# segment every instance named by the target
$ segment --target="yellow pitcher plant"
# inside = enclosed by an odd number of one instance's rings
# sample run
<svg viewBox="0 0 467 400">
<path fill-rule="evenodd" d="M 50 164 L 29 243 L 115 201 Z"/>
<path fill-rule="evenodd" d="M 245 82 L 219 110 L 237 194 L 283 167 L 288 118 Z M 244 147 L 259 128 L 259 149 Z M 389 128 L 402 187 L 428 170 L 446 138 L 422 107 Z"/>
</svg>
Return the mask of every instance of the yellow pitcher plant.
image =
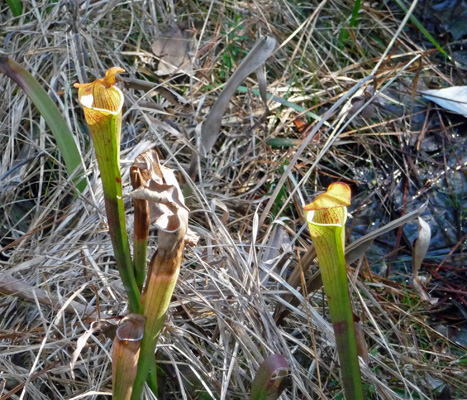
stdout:
<svg viewBox="0 0 467 400">
<path fill-rule="evenodd" d="M 108 70 L 104 78 L 85 84 L 74 84 L 79 90 L 79 97 L 91 134 L 101 175 L 108 223 L 117 265 L 129 300 L 130 313 L 118 328 L 113 351 L 113 399 L 118 400 L 140 399 L 144 384 L 148 383 L 152 391 L 157 395 L 157 384 L 155 372 L 155 352 L 158 340 L 175 286 L 182 261 L 185 243 L 194 243 L 194 236 L 187 237 L 189 209 L 185 206 L 182 193 L 173 171 L 160 164 L 156 150 L 151 149 L 139 155 L 131 169 L 131 182 L 134 190 L 128 195 L 133 199 L 135 210 L 134 248 L 135 254 L 134 266 L 131 257 L 125 218 L 120 167 L 120 141 L 124 95 L 115 85 L 115 75 L 125 70 L 115 67 Z M 146 280 L 147 250 L 150 214 L 156 217 L 151 223 L 158 229 L 158 248 L 150 261 Z"/>
<path fill-rule="evenodd" d="M 123 93 L 115 85 L 115 75 L 125 71 L 121 68 L 113 67 L 107 71 L 105 77 L 86 84 L 75 84 L 74 86 L 79 89 L 78 94 L 80 103 L 83 107 L 86 120 L 88 124 L 95 150 L 102 181 L 107 218 L 117 266 L 127 294 L 129 298 L 129 307 L 131 312 L 135 313 L 139 311 L 140 296 L 135 279 L 131 257 L 125 218 L 120 167 L 120 147 L 122 116 L 122 109 L 124 101 Z"/>
<path fill-rule="evenodd" d="M 363 400 L 363 394 L 355 335 L 353 315 L 348 285 L 346 264 L 344 256 L 345 236 L 345 224 L 347 217 L 347 208 L 350 204 L 351 193 L 349 187 L 344 183 L 333 183 L 328 188 L 327 192 L 316 197 L 315 201 L 304 206 L 305 214 L 312 240 L 316 251 L 335 335 L 340 362 L 345 396 L 347 400 Z"/>
</svg>

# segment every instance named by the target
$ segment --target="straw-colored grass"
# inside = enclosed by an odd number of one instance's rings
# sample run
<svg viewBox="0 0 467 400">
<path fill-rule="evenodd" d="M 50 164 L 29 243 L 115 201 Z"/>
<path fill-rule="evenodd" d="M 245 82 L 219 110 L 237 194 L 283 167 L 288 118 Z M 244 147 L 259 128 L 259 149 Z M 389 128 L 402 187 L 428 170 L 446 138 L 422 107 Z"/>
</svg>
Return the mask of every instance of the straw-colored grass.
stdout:
<svg viewBox="0 0 467 400">
<path fill-rule="evenodd" d="M 291 384 L 281 399 L 341 399 L 343 395 L 332 328 L 322 290 L 307 294 L 287 284 L 287 278 L 311 244 L 300 206 L 338 179 L 352 185 L 354 218 L 348 222 L 350 236 L 354 238 L 429 201 L 427 215 L 435 238 L 420 275 L 442 304 L 434 308 L 422 303 L 410 286 L 410 245 L 415 236 L 416 224 L 381 238 L 362 261 L 351 267 L 353 308 L 362 321 L 369 352 L 370 365 L 361 368 L 368 399 L 435 399 L 442 389 L 455 399 L 467 398 L 465 342 L 460 311 L 465 313 L 467 296 L 459 280 L 447 281 L 449 277 L 461 278 L 464 244 L 466 141 L 456 131 L 464 121 L 422 101 L 415 90 L 461 84 L 463 68 L 424 47 L 426 41 L 417 29 L 399 29 L 406 14 L 396 7 L 378 1 L 362 4 L 359 21 L 345 41 L 339 34 L 351 19 L 354 2 L 339 0 L 305 2 L 291 1 L 157 1 L 38 2 L 23 0 L 23 16 L 14 19 L 5 4 L 0 4 L 0 38 L 4 44 L 2 52 L 27 68 L 49 92 L 70 125 L 84 157 L 89 185 L 85 192 L 77 198 L 51 134 L 35 108 L 13 82 L 0 75 L 0 293 L 0 336 L 0 398 L 63 399 L 102 398 L 111 396 L 111 340 L 101 336 L 89 340 L 71 374 L 69 363 L 77 341 L 93 320 L 126 315 L 127 303 L 115 264 L 106 227 L 103 195 L 84 119 L 73 84 L 99 78 L 111 65 L 125 68 L 128 77 L 152 83 L 155 90 L 135 90 L 127 83 L 122 138 L 122 169 L 125 192 L 130 189 L 129 169 L 136 155 L 156 145 L 168 166 L 178 171 L 190 211 L 190 228 L 201 237 L 197 248 L 188 248 L 157 355 L 166 376 L 160 399 L 246 399 L 257 368 L 266 356 L 276 352 L 284 355 L 290 364 Z M 263 120 L 264 106 L 253 90 L 236 93 L 223 119 L 222 134 L 206 158 L 196 157 L 198 133 L 194 128 L 208 112 L 226 81 L 259 35 L 273 35 L 281 46 L 266 63 L 269 93 L 321 116 L 363 78 L 375 72 L 377 90 L 385 87 L 369 120 L 337 125 L 339 117 L 336 113 L 303 151 L 275 198 L 271 197 L 299 146 L 273 148 L 266 143 L 271 138 L 293 139 L 299 145 L 309 131 L 298 131 L 293 121 L 316 123 L 293 108 L 270 100 L 270 112 Z M 150 50 L 154 35 L 175 20 L 193 31 L 194 75 L 156 76 L 157 60 Z M 157 89 L 158 85 L 172 90 L 187 99 L 187 105 L 169 101 Z M 5 275 L 24 283 L 12 292 L 1 287 Z M 273 312 L 282 306 L 290 312 L 278 327 Z M 67 302 L 72 301 L 99 311 L 89 316 Z M 243 83 L 247 88 L 258 89 L 254 74 Z M 298 307 L 282 300 L 288 294 L 299 300 Z M 128 198 L 128 223 L 132 223 L 131 203 Z M 44 293 L 53 297 L 52 305 L 41 297 Z M 152 234 L 150 253 L 158 246 Z M 335 137 L 333 145 L 325 147 L 327 139 Z M 305 279 L 317 270 L 315 264 Z M 442 42 L 449 54 L 450 43 Z"/>
</svg>

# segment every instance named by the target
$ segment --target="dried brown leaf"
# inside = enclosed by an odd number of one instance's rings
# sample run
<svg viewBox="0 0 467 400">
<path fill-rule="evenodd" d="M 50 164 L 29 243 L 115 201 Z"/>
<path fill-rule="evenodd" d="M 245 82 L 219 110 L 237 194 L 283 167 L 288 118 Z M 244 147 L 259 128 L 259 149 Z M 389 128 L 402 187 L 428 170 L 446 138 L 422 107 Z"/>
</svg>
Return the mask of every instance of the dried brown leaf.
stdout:
<svg viewBox="0 0 467 400">
<path fill-rule="evenodd" d="M 414 291 L 419 297 L 422 301 L 429 303 L 433 305 L 437 304 L 438 300 L 437 298 L 432 298 L 427 292 L 422 284 L 418 278 L 414 276 L 412 279 L 412 287 Z"/>
<path fill-rule="evenodd" d="M 412 286 L 414 291 L 422 301 L 429 303 L 433 305 L 437 303 L 439 299 L 432 298 L 428 293 L 418 278 L 418 274 L 422 263 L 427 253 L 431 239 L 431 229 L 428 223 L 425 222 L 422 218 L 418 217 L 418 237 L 415 239 L 413 247 L 412 263 L 413 267 Z"/>
<path fill-rule="evenodd" d="M 452 112 L 457 113 L 463 115 L 467 117 L 467 86 L 455 86 L 441 89 L 427 90 L 421 92 L 424 97 L 434 102 L 444 108 Z"/>
<path fill-rule="evenodd" d="M 21 299 L 34 302 L 36 298 L 39 303 L 55 307 L 60 307 L 66 302 L 42 289 L 34 287 L 26 283 L 16 279 L 3 272 L 0 272 L 0 293 L 6 295 L 12 295 Z M 94 311 L 93 307 L 84 306 L 72 300 L 64 309 L 71 312 L 77 312 L 82 315 L 90 313 Z"/>
<path fill-rule="evenodd" d="M 356 339 L 357 349 L 358 356 L 362 358 L 368 366 L 369 362 L 369 357 L 368 348 L 365 340 L 365 336 L 362 323 L 360 322 L 354 321 L 355 339 Z"/>
<path fill-rule="evenodd" d="M 160 58 L 160 60 L 157 72 L 158 75 L 166 75 L 183 72 L 190 75 L 193 71 L 193 67 L 190 55 L 191 47 L 191 36 L 190 32 L 181 29 L 176 24 L 166 30 L 161 32 L 159 36 L 153 41 L 152 49 L 155 55 Z"/>
<path fill-rule="evenodd" d="M 134 199 L 147 200 L 149 204 L 151 219 L 151 223 L 154 224 L 159 231 L 171 234 L 179 231 L 183 232 L 183 236 L 188 244 L 196 244 L 195 236 L 191 230 L 187 234 L 188 224 L 188 217 L 189 209 L 185 206 L 182 192 L 173 171 L 160 164 L 156 151 L 154 149 L 144 153 L 137 157 L 134 166 L 147 170 L 147 180 L 138 188 L 129 193 L 128 196 Z M 168 236 L 159 234 L 159 248 L 164 245 L 165 237 L 169 243 L 174 241 Z"/>
</svg>

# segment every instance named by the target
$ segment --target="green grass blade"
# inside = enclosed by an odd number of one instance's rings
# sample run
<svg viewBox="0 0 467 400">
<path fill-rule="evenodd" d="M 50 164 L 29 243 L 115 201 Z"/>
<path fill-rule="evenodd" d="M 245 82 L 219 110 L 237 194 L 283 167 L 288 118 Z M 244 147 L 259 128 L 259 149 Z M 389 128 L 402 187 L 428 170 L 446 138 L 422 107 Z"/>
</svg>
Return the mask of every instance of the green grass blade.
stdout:
<svg viewBox="0 0 467 400">
<path fill-rule="evenodd" d="M 351 19 L 349 25 L 351 28 L 356 26 L 358 21 L 357 20 L 361 5 L 361 0 L 356 0 L 353 10 Z"/>
<path fill-rule="evenodd" d="M 304 113 L 304 115 L 317 121 L 321 121 L 321 117 L 311 112 L 306 110 L 305 108 L 294 103 L 288 101 L 280 97 L 267 93 L 266 98 L 270 99 L 283 105 L 291 108 L 300 113 Z M 244 86 L 239 86 L 236 90 L 242 93 L 247 93 L 250 89 Z M 251 92 L 256 95 L 260 97 L 260 92 L 256 89 L 252 89 Z M 324 122 L 325 126 L 330 126 L 329 122 Z"/>
<path fill-rule="evenodd" d="M 355 28 L 358 24 L 358 14 L 360 10 L 361 4 L 361 0 L 356 0 L 355 3 L 352 13 L 351 19 L 350 19 L 348 28 L 344 27 L 341 30 L 339 37 L 339 42 L 340 48 L 344 48 L 348 41 L 350 37 L 349 29 Z"/>
<path fill-rule="evenodd" d="M 436 49 L 437 49 L 451 61 L 453 61 L 449 55 L 443 48 L 435 39 L 424 27 L 420 21 L 413 15 L 413 14 L 409 17 L 411 21 L 420 31 L 433 45 Z M 407 8 L 401 0 L 396 0 L 397 5 L 405 12 L 409 11 L 408 10 Z"/>
<path fill-rule="evenodd" d="M 7 0 L 7 3 L 14 17 L 18 17 L 22 15 L 23 9 L 22 4 L 20 0 Z"/>
<path fill-rule="evenodd" d="M 137 312 L 139 309 L 139 291 L 137 287 L 133 271 L 133 264 L 131 258 L 128 235 L 126 227 L 125 210 L 124 205 L 119 162 L 118 149 L 119 144 L 109 143 L 107 138 L 118 128 L 114 127 L 120 123 L 111 118 L 108 127 L 108 131 L 104 135 L 105 127 L 99 132 L 93 134 L 92 136 L 101 175 L 109 229 L 114 251 L 116 262 L 129 299 L 129 308 L 131 312 Z"/>
<path fill-rule="evenodd" d="M 65 120 L 57 107 L 46 92 L 33 76 L 16 62 L 6 57 L 0 57 L 0 71 L 16 82 L 25 92 L 35 105 L 45 120 L 55 138 L 58 147 L 64 160 L 68 173 L 71 175 L 76 169 L 81 167 L 82 163 L 80 152 L 72 134 Z M 82 193 L 86 186 L 86 180 L 82 178 L 82 174 L 79 175 L 74 181 L 78 190 Z"/>
</svg>

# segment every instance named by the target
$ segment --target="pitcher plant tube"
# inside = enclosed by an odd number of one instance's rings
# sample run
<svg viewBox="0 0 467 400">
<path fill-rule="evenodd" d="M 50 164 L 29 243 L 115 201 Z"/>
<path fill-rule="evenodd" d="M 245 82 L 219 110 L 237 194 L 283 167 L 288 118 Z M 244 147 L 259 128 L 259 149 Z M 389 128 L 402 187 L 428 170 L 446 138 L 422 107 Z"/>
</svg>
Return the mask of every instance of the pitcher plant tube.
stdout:
<svg viewBox="0 0 467 400">
<path fill-rule="evenodd" d="M 106 211 L 109 229 L 117 266 L 127 294 L 129 299 L 129 310 L 136 314 L 139 310 L 140 294 L 135 279 L 126 226 L 120 167 L 120 149 L 122 114 L 124 99 L 123 93 L 115 85 L 115 74 L 125 71 L 121 68 L 113 67 L 107 71 L 105 77 L 90 83 L 73 85 L 78 89 L 79 100 L 84 110 L 85 117 L 89 127 L 97 159 L 102 181 Z"/>
<path fill-rule="evenodd" d="M 112 357 L 112 377 L 113 399 L 118 400 L 130 400 L 132 393 L 136 375 L 142 340 L 144 332 L 145 319 L 143 315 L 139 314 L 128 314 L 122 321 L 116 332 L 113 344 Z"/>
<path fill-rule="evenodd" d="M 194 244 L 192 238 L 187 237 L 189 209 L 185 206 L 182 193 L 173 171 L 160 164 L 155 149 L 143 154 L 141 159 L 146 159 L 147 173 L 148 178 L 143 185 L 131 192 L 129 196 L 134 199 L 147 201 L 150 209 L 151 222 L 158 230 L 158 247 L 149 264 L 148 275 L 142 297 L 142 312 L 146 319 L 145 330 L 141 345 L 141 354 L 131 400 L 140 399 L 144 383 L 154 362 L 156 348 L 159 336 L 163 328 L 167 312 L 177 280 L 183 257 L 183 250 L 187 242 Z"/>
<path fill-rule="evenodd" d="M 345 183 L 332 183 L 325 194 L 318 195 L 314 202 L 304 206 L 305 216 L 308 223 L 310 233 L 318 259 L 336 340 L 337 349 L 339 357 L 345 397 L 349 400 L 363 400 L 363 392 L 356 343 L 352 308 L 348 285 L 346 262 L 344 256 L 345 234 L 345 224 L 347 216 L 347 208 L 350 204 L 351 191 Z"/>
<path fill-rule="evenodd" d="M 252 383 L 250 398 L 250 400 L 274 400 L 278 399 L 284 390 L 290 383 L 290 373 L 287 361 L 283 355 L 279 354 L 272 354 L 263 361 L 259 367 Z"/>
</svg>

